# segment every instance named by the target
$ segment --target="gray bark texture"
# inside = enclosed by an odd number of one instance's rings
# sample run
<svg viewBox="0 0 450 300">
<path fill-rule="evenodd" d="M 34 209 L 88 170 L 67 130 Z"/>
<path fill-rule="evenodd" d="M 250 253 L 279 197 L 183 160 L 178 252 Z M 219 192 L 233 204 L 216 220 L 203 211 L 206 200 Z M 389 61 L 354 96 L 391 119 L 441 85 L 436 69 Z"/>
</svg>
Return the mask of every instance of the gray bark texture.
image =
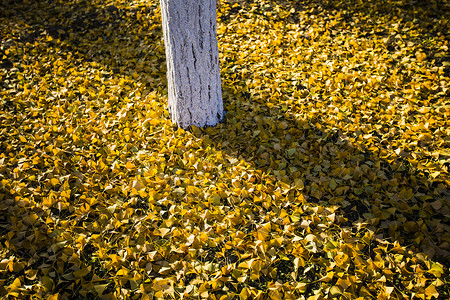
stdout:
<svg viewBox="0 0 450 300">
<path fill-rule="evenodd" d="M 194 125 L 199 127 L 212 126 L 216 125 L 224 116 L 219 64 L 219 55 L 216 32 L 216 0 L 160 0 L 163 30 L 166 53 L 168 89 L 168 108 L 173 122 L 184 128 Z"/>
</svg>

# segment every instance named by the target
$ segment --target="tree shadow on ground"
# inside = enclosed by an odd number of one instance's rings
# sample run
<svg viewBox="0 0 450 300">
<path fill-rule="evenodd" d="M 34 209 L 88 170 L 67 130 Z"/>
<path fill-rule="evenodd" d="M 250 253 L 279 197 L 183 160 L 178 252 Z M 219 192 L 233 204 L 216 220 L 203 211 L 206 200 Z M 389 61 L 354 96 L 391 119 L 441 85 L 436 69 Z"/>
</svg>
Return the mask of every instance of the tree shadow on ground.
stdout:
<svg viewBox="0 0 450 300">
<path fill-rule="evenodd" d="M 393 155 L 390 160 L 382 159 L 378 153 L 368 149 L 361 143 L 355 142 L 356 138 L 324 124 L 300 121 L 293 113 L 284 111 L 281 107 L 256 106 L 250 103 L 261 103 L 260 99 L 248 99 L 246 93 L 238 94 L 225 90 L 225 94 L 230 97 L 227 102 L 233 109 L 229 111 L 224 125 L 226 129 L 218 134 L 206 135 L 215 147 L 240 160 L 244 160 L 265 174 L 271 174 L 274 182 L 282 182 L 294 188 L 297 179 L 301 179 L 305 187 L 295 195 L 302 195 L 307 201 L 324 207 L 336 205 L 340 207 L 339 212 L 345 218 L 340 225 L 351 228 L 355 233 L 359 225 L 366 222 L 381 238 L 392 242 L 396 241 L 414 251 L 423 252 L 444 263 L 448 263 L 448 251 L 445 240 L 449 227 L 446 203 L 450 196 L 445 182 L 438 180 L 430 180 L 414 167 L 405 157 Z M 432 207 L 435 201 L 442 203 L 444 207 Z M 253 116 L 251 118 L 239 118 L 243 116 Z M 371 132 L 375 137 L 377 132 Z"/>
</svg>

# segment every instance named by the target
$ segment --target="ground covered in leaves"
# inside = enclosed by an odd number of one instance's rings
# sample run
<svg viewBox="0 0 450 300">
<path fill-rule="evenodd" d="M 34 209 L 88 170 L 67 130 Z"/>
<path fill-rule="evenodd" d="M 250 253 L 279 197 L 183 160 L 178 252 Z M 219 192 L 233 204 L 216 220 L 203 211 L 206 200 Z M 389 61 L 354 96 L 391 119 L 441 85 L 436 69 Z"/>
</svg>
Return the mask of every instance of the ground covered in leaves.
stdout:
<svg viewBox="0 0 450 300">
<path fill-rule="evenodd" d="M 158 1 L 109 0 L 34 1 L 0 0 L 0 297 L 35 299 L 204 299 L 449 299 L 450 199 L 449 3 L 445 1 L 338 1 L 220 1 L 218 11 L 218 31 L 224 99 L 227 112 L 225 122 L 213 128 L 184 130 L 172 126 L 166 110 L 165 60 Z"/>
</svg>

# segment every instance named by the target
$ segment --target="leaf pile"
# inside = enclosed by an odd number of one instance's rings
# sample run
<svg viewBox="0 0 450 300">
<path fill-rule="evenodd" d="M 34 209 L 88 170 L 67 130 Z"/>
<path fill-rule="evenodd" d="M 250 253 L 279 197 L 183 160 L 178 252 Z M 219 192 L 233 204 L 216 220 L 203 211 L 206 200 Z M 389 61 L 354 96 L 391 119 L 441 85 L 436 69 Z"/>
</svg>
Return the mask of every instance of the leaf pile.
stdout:
<svg viewBox="0 0 450 300">
<path fill-rule="evenodd" d="M 225 123 L 215 127 L 185 131 L 171 125 L 166 110 L 165 58 L 158 1 L 118 0 L 22 1 L 0 0 L 0 296 L 4 298 L 87 299 L 435 299 L 449 299 L 450 212 L 449 208 L 450 124 L 449 4 L 444 1 L 312 1 L 220 1 L 218 9 L 218 34 L 226 116 Z"/>
</svg>

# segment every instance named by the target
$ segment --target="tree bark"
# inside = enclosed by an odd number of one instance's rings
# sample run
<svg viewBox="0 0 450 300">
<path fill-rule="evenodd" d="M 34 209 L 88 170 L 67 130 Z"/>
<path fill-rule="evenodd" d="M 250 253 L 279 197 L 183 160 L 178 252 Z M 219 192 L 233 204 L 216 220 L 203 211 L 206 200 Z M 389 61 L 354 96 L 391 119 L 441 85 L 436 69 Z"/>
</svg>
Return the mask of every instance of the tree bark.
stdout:
<svg viewBox="0 0 450 300">
<path fill-rule="evenodd" d="M 168 108 L 173 122 L 184 128 L 194 125 L 200 127 L 216 125 L 224 116 L 219 64 L 219 54 L 216 33 L 216 0 L 160 0 L 167 66 L 168 94 Z"/>
</svg>

